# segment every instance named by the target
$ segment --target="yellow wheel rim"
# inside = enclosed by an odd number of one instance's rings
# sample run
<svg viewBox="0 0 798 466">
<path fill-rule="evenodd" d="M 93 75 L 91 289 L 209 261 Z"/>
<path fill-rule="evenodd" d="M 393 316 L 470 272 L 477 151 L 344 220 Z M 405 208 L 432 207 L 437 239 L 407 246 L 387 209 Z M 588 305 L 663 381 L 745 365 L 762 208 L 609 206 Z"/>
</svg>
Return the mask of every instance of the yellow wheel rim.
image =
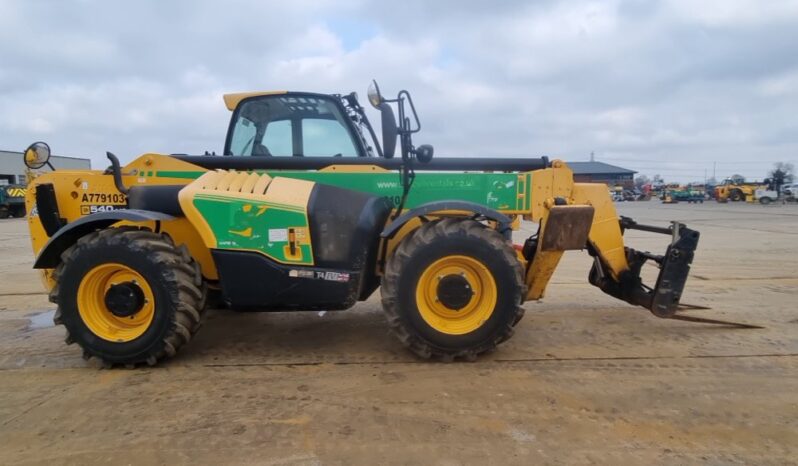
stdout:
<svg viewBox="0 0 798 466">
<path fill-rule="evenodd" d="M 149 327 L 154 317 L 155 301 L 152 290 L 144 277 L 130 267 L 116 263 L 106 263 L 93 268 L 84 276 L 79 286 L 77 296 L 78 310 L 81 318 L 87 327 L 98 337 L 111 342 L 126 342 L 134 340 L 143 334 Z M 131 281 L 140 288 L 144 297 L 144 302 L 141 308 L 135 314 L 125 317 L 114 315 L 107 307 L 105 301 L 106 292 L 114 285 Z"/>
<path fill-rule="evenodd" d="M 474 258 L 460 255 L 455 255 L 442 258 L 434 262 L 426 268 L 419 279 L 416 289 L 416 301 L 418 309 L 424 321 L 434 329 L 445 334 L 458 335 L 467 334 L 481 327 L 492 316 L 497 300 L 497 286 L 492 274 L 483 263 Z M 460 276 L 466 281 L 473 294 L 466 304 L 458 310 L 450 308 L 442 303 L 438 294 L 439 282 L 446 277 L 453 275 Z"/>
</svg>

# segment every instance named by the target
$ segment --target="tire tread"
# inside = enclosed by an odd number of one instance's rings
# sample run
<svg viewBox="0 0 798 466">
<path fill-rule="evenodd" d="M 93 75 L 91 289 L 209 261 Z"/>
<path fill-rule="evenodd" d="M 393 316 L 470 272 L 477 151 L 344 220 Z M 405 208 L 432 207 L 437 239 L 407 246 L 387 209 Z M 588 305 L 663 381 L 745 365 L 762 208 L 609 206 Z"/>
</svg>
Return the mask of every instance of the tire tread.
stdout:
<svg viewBox="0 0 798 466">
<path fill-rule="evenodd" d="M 189 254 L 185 246 L 177 247 L 169 236 L 138 228 L 126 226 L 95 231 L 80 238 L 61 255 L 61 263 L 54 269 L 52 277 L 55 283 L 48 297 L 51 302 L 58 304 L 60 291 L 59 282 L 64 270 L 81 251 L 102 245 L 113 246 L 122 246 L 146 254 L 152 261 L 172 273 L 165 273 L 164 277 L 170 284 L 173 291 L 171 299 L 176 312 L 171 327 L 153 353 L 140 355 L 134 360 L 121 363 L 106 360 L 96 354 L 89 348 L 83 347 L 83 358 L 99 357 L 105 366 L 140 364 L 154 365 L 165 359 L 173 357 L 182 346 L 188 343 L 201 326 L 207 292 L 207 287 L 202 277 L 199 265 Z M 56 325 L 63 325 L 62 311 L 59 305 L 53 318 Z M 67 329 L 66 342 L 70 344 L 76 342 Z"/>
<path fill-rule="evenodd" d="M 488 243 L 508 266 L 513 267 L 515 283 L 511 285 L 519 290 L 522 297 L 527 290 L 524 281 L 523 270 L 511 244 L 497 232 L 474 220 L 451 217 L 425 223 L 403 240 L 387 263 L 381 289 L 383 307 L 389 326 L 390 332 L 396 336 L 404 347 L 423 359 L 434 359 L 446 362 L 457 360 L 474 361 L 481 354 L 493 351 L 498 345 L 507 340 L 513 335 L 513 328 L 523 317 L 524 309 L 520 302 L 516 305 L 513 318 L 488 341 L 477 347 L 457 350 L 444 350 L 425 341 L 401 317 L 398 283 L 399 279 L 405 272 L 407 263 L 419 249 L 429 245 L 438 238 L 464 234 Z"/>
</svg>

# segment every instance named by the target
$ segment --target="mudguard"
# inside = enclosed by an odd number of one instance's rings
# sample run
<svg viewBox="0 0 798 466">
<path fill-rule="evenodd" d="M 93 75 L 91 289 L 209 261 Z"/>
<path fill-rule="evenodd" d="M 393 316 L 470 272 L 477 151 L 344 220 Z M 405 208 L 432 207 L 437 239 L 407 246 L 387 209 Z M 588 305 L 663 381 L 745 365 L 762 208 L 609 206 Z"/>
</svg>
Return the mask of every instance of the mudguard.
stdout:
<svg viewBox="0 0 798 466">
<path fill-rule="evenodd" d="M 170 215 L 152 211 L 132 209 L 124 209 L 87 215 L 62 227 L 53 234 L 39 253 L 34 264 L 34 268 L 39 269 L 55 268 L 58 264 L 61 254 L 81 237 L 93 231 L 105 228 L 120 221 L 142 222 L 147 221 L 168 221 L 176 218 Z"/>
<path fill-rule="evenodd" d="M 512 229 L 512 220 L 507 216 L 499 212 L 479 204 L 465 201 L 446 200 L 442 201 L 436 201 L 424 204 L 409 210 L 395 219 L 385 228 L 381 234 L 381 238 L 392 238 L 402 227 L 406 223 L 414 218 L 443 211 L 463 211 L 470 212 L 488 219 L 497 222 L 497 230 L 507 239 L 511 239 Z"/>
</svg>

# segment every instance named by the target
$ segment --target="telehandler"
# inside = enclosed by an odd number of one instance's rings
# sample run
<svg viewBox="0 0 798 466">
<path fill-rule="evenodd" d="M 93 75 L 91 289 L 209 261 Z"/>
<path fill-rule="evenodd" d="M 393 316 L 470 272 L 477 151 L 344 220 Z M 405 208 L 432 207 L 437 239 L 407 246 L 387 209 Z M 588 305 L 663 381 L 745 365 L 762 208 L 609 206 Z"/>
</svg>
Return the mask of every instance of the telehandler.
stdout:
<svg viewBox="0 0 798 466">
<path fill-rule="evenodd" d="M 724 203 L 729 201 L 736 202 L 740 201 L 747 202 L 754 202 L 756 189 L 767 189 L 767 185 L 759 182 L 746 182 L 740 179 L 726 178 L 723 183 L 715 187 L 715 201 Z"/>
<path fill-rule="evenodd" d="M 67 327 L 66 343 L 78 343 L 87 358 L 98 357 L 108 365 L 154 364 L 175 354 L 200 329 L 209 292 L 216 293 L 225 305 L 235 310 L 344 310 L 369 297 L 379 287 L 389 328 L 410 351 L 423 358 L 472 360 L 510 338 L 524 313 L 523 302 L 540 299 L 565 250 L 586 250 L 594 259 L 588 281 L 615 298 L 646 308 L 659 317 L 714 322 L 676 314 L 700 234 L 675 221 L 668 227 L 649 226 L 618 216 L 605 184 L 576 183 L 566 163 L 544 158 L 433 158 L 433 147 L 411 141 L 421 127 L 410 93 L 402 91 L 392 100 L 383 96 L 373 81 L 367 99 L 381 114 L 381 143 L 355 93 L 345 95 L 298 92 L 256 92 L 224 95 L 224 102 L 232 112 L 223 155 L 178 155 L 144 154 L 124 166 L 109 152 L 110 167 L 103 171 L 55 170 L 38 175 L 29 184 L 26 198 L 36 268 L 42 270 L 51 301 L 58 306 L 54 321 Z M 630 228 L 669 235 L 670 243 L 662 256 L 625 247 L 622 233 Z M 37 141 L 24 152 L 25 163 L 33 170 L 49 164 L 49 145 Z M 537 232 L 516 246 L 510 238 L 522 218 L 539 224 Z M 656 284 L 646 286 L 639 273 L 648 260 L 660 268 Z"/>
</svg>

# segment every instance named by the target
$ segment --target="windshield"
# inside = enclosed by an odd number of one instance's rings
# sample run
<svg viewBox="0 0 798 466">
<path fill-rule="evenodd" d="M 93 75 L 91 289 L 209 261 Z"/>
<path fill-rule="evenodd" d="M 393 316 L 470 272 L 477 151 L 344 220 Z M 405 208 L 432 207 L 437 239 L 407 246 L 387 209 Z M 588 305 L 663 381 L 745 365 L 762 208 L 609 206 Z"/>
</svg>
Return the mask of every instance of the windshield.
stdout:
<svg viewBox="0 0 798 466">
<path fill-rule="evenodd" d="M 361 155 L 354 138 L 353 132 L 347 124 L 343 113 L 332 97 L 288 94 L 263 96 L 244 101 L 236 111 L 229 140 L 228 154 L 242 156 L 272 156 L 353 157 Z"/>
</svg>

